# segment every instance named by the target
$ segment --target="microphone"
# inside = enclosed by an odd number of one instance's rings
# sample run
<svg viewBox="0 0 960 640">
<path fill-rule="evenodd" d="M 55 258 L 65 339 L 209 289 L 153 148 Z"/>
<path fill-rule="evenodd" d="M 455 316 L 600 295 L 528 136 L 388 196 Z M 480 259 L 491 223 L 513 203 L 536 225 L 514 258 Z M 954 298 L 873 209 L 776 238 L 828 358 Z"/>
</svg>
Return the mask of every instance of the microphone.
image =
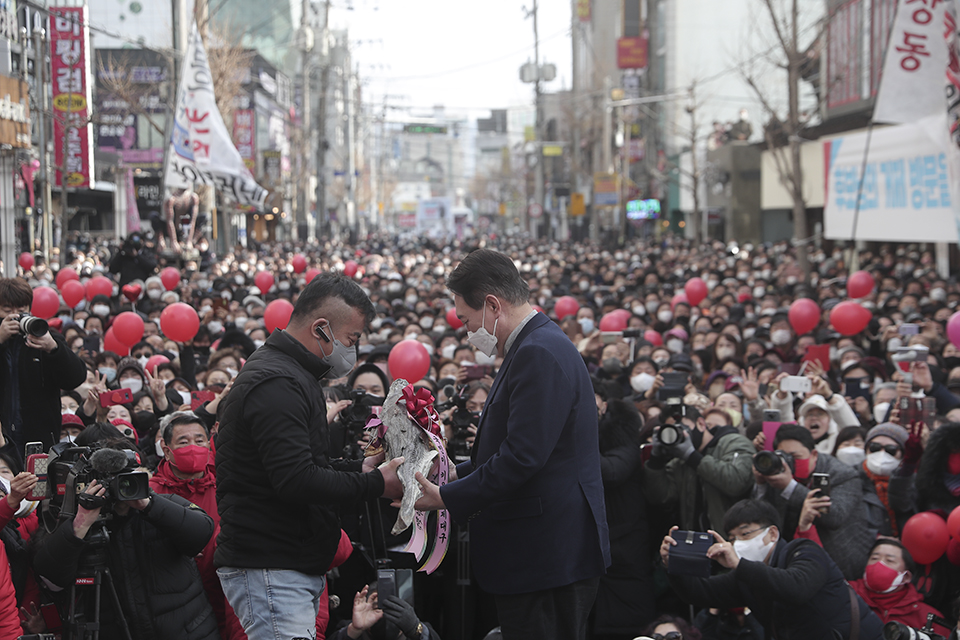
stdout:
<svg viewBox="0 0 960 640">
<path fill-rule="evenodd" d="M 448 399 L 453 397 L 457 395 L 456 390 L 454 386 L 449 384 L 444 386 L 442 390 L 445 395 Z"/>
<path fill-rule="evenodd" d="M 104 448 L 96 451 L 90 457 L 90 466 L 100 474 L 108 475 L 115 474 L 124 471 L 128 465 L 128 458 L 136 455 L 132 452 L 118 450 L 116 449 Z"/>
</svg>

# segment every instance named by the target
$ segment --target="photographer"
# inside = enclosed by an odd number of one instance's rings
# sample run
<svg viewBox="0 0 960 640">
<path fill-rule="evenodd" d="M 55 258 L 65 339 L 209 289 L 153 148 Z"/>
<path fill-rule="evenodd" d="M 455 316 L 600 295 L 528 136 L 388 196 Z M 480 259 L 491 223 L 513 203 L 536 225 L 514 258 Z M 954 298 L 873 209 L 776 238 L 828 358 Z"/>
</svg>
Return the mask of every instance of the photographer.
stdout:
<svg viewBox="0 0 960 640">
<path fill-rule="evenodd" d="M 0 278 L 0 421 L 6 431 L 10 453 L 23 466 L 23 445 L 28 442 L 41 441 L 46 449 L 58 441 L 61 424 L 59 396 L 62 389 L 72 389 L 86 381 L 87 370 L 81 359 L 66 346 L 61 339 L 47 330 L 38 336 L 25 333 L 21 317 L 29 312 L 34 294 L 26 282 L 17 278 Z M 39 325 L 38 332 L 47 324 L 38 318 Z"/>
<path fill-rule="evenodd" d="M 145 280 L 152 275 L 157 265 L 157 259 L 150 251 L 145 249 L 142 237 L 137 231 L 127 237 L 119 252 L 113 258 L 110 263 L 110 273 L 119 274 L 119 283 L 121 287 L 134 280 Z"/>
<path fill-rule="evenodd" d="M 669 405 L 660 418 L 663 425 L 654 440 L 653 455 L 644 468 L 644 490 L 648 500 L 654 504 L 679 502 L 681 524 L 685 530 L 702 530 L 708 527 L 718 528 L 722 522 L 723 515 L 731 505 L 748 494 L 752 485 L 751 458 L 754 451 L 752 443 L 732 426 L 729 412 L 719 409 L 711 409 L 702 416 L 693 406 Z"/>
<path fill-rule="evenodd" d="M 450 400 L 452 407 L 443 413 L 444 434 L 447 440 L 447 450 L 452 459 L 458 463 L 468 460 L 470 456 L 470 450 L 474 441 L 481 413 L 491 388 L 483 379 L 472 381 L 467 384 L 455 395 Z"/>
<path fill-rule="evenodd" d="M 219 638 L 217 623 L 203 589 L 194 558 L 207 544 L 214 532 L 214 520 L 200 508 L 177 495 L 159 495 L 151 492 L 147 499 L 120 501 L 94 479 L 83 492 L 93 500 L 84 507 L 84 500 L 78 500 L 76 515 L 63 517 L 53 532 L 48 535 L 42 527 L 36 535 L 34 570 L 54 585 L 63 589 L 56 594 L 61 615 L 69 609 L 70 588 L 91 564 L 91 558 L 100 558 L 112 577 L 121 606 L 121 612 L 114 611 L 109 594 L 103 593 L 100 599 L 101 639 L 123 638 L 120 614 L 125 618 L 133 638 L 212 640 Z M 110 425 L 98 424 L 86 429 L 79 439 L 78 446 L 99 445 L 103 449 L 125 450 L 130 444 L 115 435 L 116 429 Z M 95 587 L 77 586 L 78 600 L 93 602 L 92 593 L 84 591 Z M 94 611 L 78 608 L 78 614 L 92 621 Z M 65 626 L 75 621 L 63 619 Z"/>
</svg>

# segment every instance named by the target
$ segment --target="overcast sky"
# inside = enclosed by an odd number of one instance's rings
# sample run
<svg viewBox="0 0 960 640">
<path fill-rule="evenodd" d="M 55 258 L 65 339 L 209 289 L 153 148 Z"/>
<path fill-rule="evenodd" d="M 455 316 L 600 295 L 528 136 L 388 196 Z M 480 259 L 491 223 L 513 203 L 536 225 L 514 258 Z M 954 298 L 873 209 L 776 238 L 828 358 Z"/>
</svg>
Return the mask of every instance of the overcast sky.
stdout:
<svg viewBox="0 0 960 640">
<path fill-rule="evenodd" d="M 489 109 L 533 105 L 533 87 L 519 81 L 519 67 L 533 56 L 533 23 L 522 8 L 532 8 L 531 0 L 335 0 L 331 13 L 331 27 L 349 29 L 365 92 L 364 102 L 381 105 L 385 94 L 389 105 L 413 108 L 413 113 L 423 113 L 436 104 L 443 104 L 450 110 L 468 114 L 471 118 L 484 117 Z M 557 79 L 544 87 L 549 90 L 568 88 L 571 82 L 570 0 L 540 0 L 538 19 L 541 60 L 557 64 Z M 404 111 L 391 111 L 394 117 L 402 119 Z"/>
</svg>

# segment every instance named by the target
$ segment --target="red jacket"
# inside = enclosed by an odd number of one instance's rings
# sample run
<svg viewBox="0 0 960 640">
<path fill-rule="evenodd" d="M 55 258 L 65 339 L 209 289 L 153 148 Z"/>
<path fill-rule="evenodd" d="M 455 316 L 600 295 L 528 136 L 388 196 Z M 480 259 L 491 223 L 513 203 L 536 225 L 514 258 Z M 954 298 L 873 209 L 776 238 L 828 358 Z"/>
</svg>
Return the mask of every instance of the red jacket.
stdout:
<svg viewBox="0 0 960 640">
<path fill-rule="evenodd" d="M 20 622 L 15 590 L 11 577 L 10 569 L 4 545 L 0 543 L 0 640 L 16 640 L 23 632 Z"/>
<path fill-rule="evenodd" d="M 931 613 L 942 618 L 942 614 L 937 610 L 924 602 L 922 597 L 913 584 L 909 583 L 903 588 L 888 594 L 881 594 L 868 590 L 862 578 L 849 583 L 878 616 L 884 624 L 891 621 L 897 621 L 917 629 L 924 627 L 927 620 L 927 614 Z M 945 637 L 950 636 L 951 630 L 934 623 L 934 632 Z"/>
<path fill-rule="evenodd" d="M 217 618 L 222 638 L 229 640 L 247 640 L 239 621 L 227 602 L 213 562 L 216 541 L 220 528 L 220 519 L 217 509 L 215 472 L 212 457 L 203 476 L 195 480 L 185 480 L 176 476 L 167 460 L 162 460 L 150 481 L 150 488 L 160 494 L 175 494 L 202 508 L 214 521 L 214 534 L 196 560 L 203 584 L 212 608 Z"/>
</svg>

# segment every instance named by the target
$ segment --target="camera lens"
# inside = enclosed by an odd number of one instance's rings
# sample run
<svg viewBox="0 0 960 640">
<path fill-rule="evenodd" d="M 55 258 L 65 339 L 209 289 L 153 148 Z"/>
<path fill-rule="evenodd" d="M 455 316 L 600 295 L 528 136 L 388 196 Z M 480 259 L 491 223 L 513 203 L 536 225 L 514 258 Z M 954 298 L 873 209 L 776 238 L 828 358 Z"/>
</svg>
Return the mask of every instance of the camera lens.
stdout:
<svg viewBox="0 0 960 640">
<path fill-rule="evenodd" d="M 128 475 L 123 475 L 118 478 L 117 485 L 118 498 L 121 500 L 130 500 L 138 498 L 139 489 L 139 485 L 133 478 Z"/>
<path fill-rule="evenodd" d="M 754 456 L 753 463 L 758 472 L 765 476 L 769 476 L 779 474 L 783 469 L 783 460 L 776 453 L 768 451 L 761 451 Z"/>
<path fill-rule="evenodd" d="M 661 443 L 669 446 L 677 444 L 683 441 L 684 437 L 683 431 L 678 427 L 674 425 L 663 425 L 658 433 L 658 438 Z"/>
<path fill-rule="evenodd" d="M 20 318 L 19 322 L 21 333 L 39 338 L 49 332 L 49 324 L 45 320 L 24 313 Z"/>
</svg>

